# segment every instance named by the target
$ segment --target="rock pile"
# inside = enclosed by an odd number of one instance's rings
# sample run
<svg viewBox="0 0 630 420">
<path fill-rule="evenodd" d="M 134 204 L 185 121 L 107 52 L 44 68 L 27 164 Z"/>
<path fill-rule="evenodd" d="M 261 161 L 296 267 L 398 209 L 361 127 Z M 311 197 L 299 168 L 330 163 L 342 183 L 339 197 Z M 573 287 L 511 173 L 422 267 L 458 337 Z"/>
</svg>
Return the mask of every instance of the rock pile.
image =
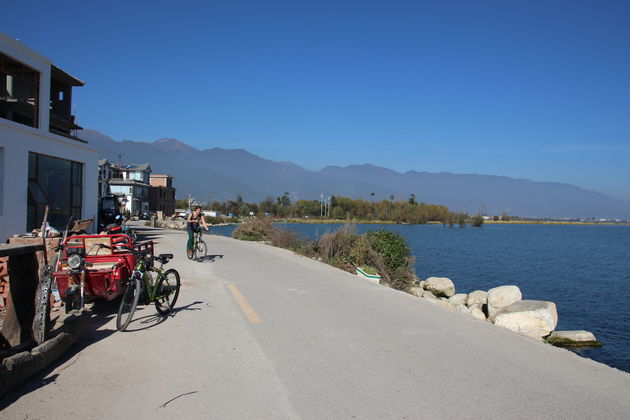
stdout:
<svg viewBox="0 0 630 420">
<path fill-rule="evenodd" d="M 409 288 L 407 292 L 415 296 L 424 298 L 431 302 L 452 310 L 469 315 L 477 319 L 484 320 L 538 340 L 548 337 L 547 341 L 555 345 L 569 346 L 592 345 L 596 343 L 600 344 L 592 334 L 584 331 L 577 332 L 555 331 L 558 321 L 557 309 L 555 303 L 547 301 L 527 300 L 522 300 L 522 294 L 518 286 L 508 285 L 493 288 L 487 291 L 477 290 L 468 294 L 460 293 L 455 294 L 455 286 L 450 279 L 443 277 L 431 277 Z"/>
</svg>

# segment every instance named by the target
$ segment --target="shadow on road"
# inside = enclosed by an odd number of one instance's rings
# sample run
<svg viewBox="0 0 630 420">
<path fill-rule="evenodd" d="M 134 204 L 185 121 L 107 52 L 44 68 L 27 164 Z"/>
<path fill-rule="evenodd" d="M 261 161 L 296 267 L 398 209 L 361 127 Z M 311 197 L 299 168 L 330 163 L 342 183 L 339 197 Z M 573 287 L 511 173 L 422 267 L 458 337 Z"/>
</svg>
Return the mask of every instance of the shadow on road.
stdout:
<svg viewBox="0 0 630 420">
<path fill-rule="evenodd" d="M 192 306 L 196 305 L 200 305 L 204 303 L 203 301 L 196 301 L 187 305 L 174 308 L 172 312 L 166 316 L 172 317 L 176 314 L 181 311 L 195 311 L 202 310 L 202 308 L 194 307 Z"/>
<path fill-rule="evenodd" d="M 12 390 L 0 398 L 0 411 L 31 392 L 55 382 L 60 373 L 79 360 L 85 348 L 106 338 L 115 333 L 115 329 L 98 329 L 117 316 L 120 299 L 109 302 L 96 302 L 92 308 L 94 315 L 89 322 L 85 330 L 65 354 L 51 364 L 45 369 L 32 377 L 25 383 Z M 182 311 L 197 311 L 202 310 L 203 301 L 196 301 L 189 304 L 177 307 L 167 315 L 163 316 L 153 312 L 144 316 L 133 319 L 130 325 L 139 324 L 143 327 L 133 329 L 127 328 L 127 332 L 141 331 L 158 325 Z M 139 307 L 136 313 L 143 310 L 156 310 L 152 305 Z"/>
<path fill-rule="evenodd" d="M 150 230 L 142 231 L 135 229 L 136 232 L 138 237 L 138 241 L 141 242 L 152 240 L 157 240 L 161 239 L 163 235 L 160 231 Z"/>
<path fill-rule="evenodd" d="M 53 362 L 45 369 L 33 376 L 28 381 L 12 390 L 0 398 L 0 411 L 19 399 L 33 391 L 55 382 L 60 373 L 79 359 L 81 355 L 82 350 L 90 345 L 106 338 L 113 334 L 116 331 L 112 329 L 99 329 L 116 316 L 119 305 L 119 300 L 118 299 L 108 302 L 96 302 L 92 307 L 93 315 L 86 326 L 84 331 L 73 344 L 68 351 Z M 67 363 L 69 363 L 60 370 L 59 367 Z"/>
<path fill-rule="evenodd" d="M 221 259 L 225 256 L 223 255 L 206 255 L 205 257 L 197 258 L 196 257 L 195 261 L 200 262 L 213 262 L 216 260 L 214 259 L 221 258 Z"/>
<path fill-rule="evenodd" d="M 204 301 L 196 301 L 184 306 L 176 307 L 169 313 L 165 315 L 161 315 L 158 313 L 153 312 L 145 316 L 137 317 L 136 316 L 139 312 L 148 309 L 154 308 L 152 304 L 147 306 L 138 307 L 131 322 L 124 332 L 133 332 L 145 330 L 156 326 L 173 317 L 181 311 L 193 311 L 202 310 L 202 308 L 192 307 L 195 305 L 201 305 Z M 133 324 L 140 324 L 140 327 L 133 328 Z"/>
</svg>

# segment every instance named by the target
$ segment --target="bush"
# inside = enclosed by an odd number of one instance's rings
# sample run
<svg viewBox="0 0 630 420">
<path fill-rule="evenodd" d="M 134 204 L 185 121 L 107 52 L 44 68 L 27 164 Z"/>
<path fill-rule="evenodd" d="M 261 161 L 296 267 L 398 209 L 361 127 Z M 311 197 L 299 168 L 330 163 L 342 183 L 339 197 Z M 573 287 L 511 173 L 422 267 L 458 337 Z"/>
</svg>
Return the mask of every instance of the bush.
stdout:
<svg viewBox="0 0 630 420">
<path fill-rule="evenodd" d="M 336 231 L 331 233 L 326 233 L 322 235 L 318 242 L 321 256 L 326 259 L 331 259 L 343 256 L 348 257 L 352 251 L 355 243 L 358 240 L 359 236 L 356 232 L 355 226 L 351 224 L 346 224 Z"/>
<path fill-rule="evenodd" d="M 262 219 L 258 219 L 249 221 L 238 226 L 232 233 L 232 237 L 238 239 L 252 241 L 270 241 L 276 236 L 276 231 L 270 218 L 266 218 Z"/>
<path fill-rule="evenodd" d="M 385 267 L 389 273 L 393 273 L 398 267 L 406 266 L 409 258 L 410 258 L 410 249 L 407 245 L 403 236 L 388 230 L 380 230 L 373 232 L 368 232 L 367 237 L 372 247 L 379 255 L 383 260 Z"/>
<path fill-rule="evenodd" d="M 357 266 L 370 266 L 374 265 L 373 256 L 372 254 L 375 254 L 366 235 L 359 235 L 350 251 L 348 256 L 351 263 Z"/>
<path fill-rule="evenodd" d="M 290 249 L 296 251 L 300 250 L 306 246 L 306 241 L 298 234 L 294 231 L 286 228 L 281 228 L 279 229 L 274 229 L 274 233 L 271 239 L 271 244 L 274 246 L 286 249 Z"/>
<path fill-rule="evenodd" d="M 370 258 L 382 277 L 391 287 L 400 290 L 404 290 L 410 286 L 415 282 L 416 278 L 413 267 L 414 261 L 410 254 L 410 249 L 402 235 L 386 230 L 380 230 L 373 232 L 368 232 L 367 237 L 372 248 L 378 256 Z"/>
</svg>

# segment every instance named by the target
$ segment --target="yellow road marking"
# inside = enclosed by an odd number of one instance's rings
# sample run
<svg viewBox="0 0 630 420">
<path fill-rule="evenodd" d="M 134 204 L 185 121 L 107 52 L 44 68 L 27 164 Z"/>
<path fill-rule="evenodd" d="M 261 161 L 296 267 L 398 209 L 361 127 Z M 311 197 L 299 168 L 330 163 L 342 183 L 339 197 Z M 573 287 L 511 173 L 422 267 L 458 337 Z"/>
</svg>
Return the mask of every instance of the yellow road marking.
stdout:
<svg viewBox="0 0 630 420">
<path fill-rule="evenodd" d="M 227 284 L 227 287 L 230 291 L 234 298 L 241 308 L 244 313 L 251 323 L 261 323 L 262 321 L 245 298 L 234 284 Z"/>
</svg>

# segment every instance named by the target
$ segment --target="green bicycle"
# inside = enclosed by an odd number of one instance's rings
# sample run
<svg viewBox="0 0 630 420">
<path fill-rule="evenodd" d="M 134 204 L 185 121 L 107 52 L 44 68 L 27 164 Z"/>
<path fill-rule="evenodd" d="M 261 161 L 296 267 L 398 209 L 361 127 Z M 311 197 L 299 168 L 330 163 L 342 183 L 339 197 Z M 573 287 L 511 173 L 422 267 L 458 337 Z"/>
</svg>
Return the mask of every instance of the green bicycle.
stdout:
<svg viewBox="0 0 630 420">
<path fill-rule="evenodd" d="M 162 254 L 155 256 L 148 254 L 144 254 L 138 261 L 128 282 L 127 288 L 124 294 L 118 311 L 116 323 L 118 331 L 124 331 L 131 321 L 137 305 L 141 297 L 143 298 L 142 302 L 147 305 L 153 302 L 159 314 L 164 315 L 168 314 L 173 308 L 177 300 L 181 286 L 179 273 L 173 269 L 163 271 L 163 265 L 173 258 L 173 254 Z M 154 266 L 153 261 L 157 261 L 161 264 L 159 268 Z M 151 272 L 157 273 L 154 281 L 152 277 Z"/>
<path fill-rule="evenodd" d="M 204 241 L 203 242 L 201 229 L 197 229 L 194 233 L 193 240 L 193 244 L 192 253 L 187 253 L 188 258 L 196 260 L 199 259 L 203 259 L 207 254 L 207 247 Z"/>
</svg>

